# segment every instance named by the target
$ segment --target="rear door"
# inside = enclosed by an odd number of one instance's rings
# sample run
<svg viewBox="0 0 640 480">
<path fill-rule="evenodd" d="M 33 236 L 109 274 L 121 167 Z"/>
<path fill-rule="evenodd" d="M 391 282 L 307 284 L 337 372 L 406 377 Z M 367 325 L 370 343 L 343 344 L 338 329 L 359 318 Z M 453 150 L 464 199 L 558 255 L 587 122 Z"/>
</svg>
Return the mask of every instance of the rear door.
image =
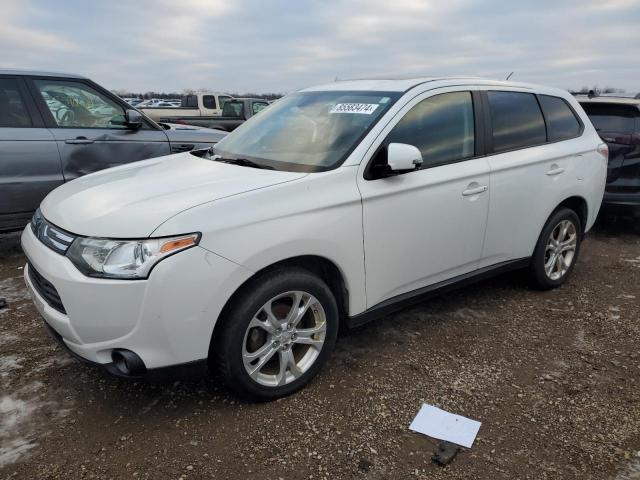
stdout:
<svg viewBox="0 0 640 480">
<path fill-rule="evenodd" d="M 41 117 L 21 77 L 0 76 L 0 230 L 22 227 L 31 214 L 49 192 L 63 182 L 59 153 L 53 135 L 44 125 Z"/>
<path fill-rule="evenodd" d="M 508 89 L 500 90 L 487 89 L 483 96 L 485 101 L 485 122 L 488 134 L 486 140 L 491 176 L 489 213 L 481 267 L 530 257 L 545 221 L 558 203 L 569 195 L 579 174 L 575 166 L 579 164 L 581 144 L 579 138 L 583 128 L 570 106 L 561 98 Z"/>
<path fill-rule="evenodd" d="M 144 121 L 140 129 L 128 129 L 124 124 L 126 105 L 114 98 L 110 94 L 88 80 L 39 77 L 30 79 L 28 83 L 42 115 L 57 143 L 60 153 L 65 182 L 92 172 L 118 165 L 169 154 L 170 146 L 166 134 L 153 124 Z"/>
</svg>

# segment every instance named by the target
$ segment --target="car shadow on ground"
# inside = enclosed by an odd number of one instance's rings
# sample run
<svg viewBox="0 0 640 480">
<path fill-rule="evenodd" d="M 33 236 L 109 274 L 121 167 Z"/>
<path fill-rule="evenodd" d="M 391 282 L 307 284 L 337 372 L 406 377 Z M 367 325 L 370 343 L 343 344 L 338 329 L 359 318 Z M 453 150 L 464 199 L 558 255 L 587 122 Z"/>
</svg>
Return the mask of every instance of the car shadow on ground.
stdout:
<svg viewBox="0 0 640 480">
<path fill-rule="evenodd" d="M 597 236 L 605 237 L 634 236 L 640 236 L 640 206 L 636 207 L 602 207 L 599 214 L 591 234 Z"/>
</svg>

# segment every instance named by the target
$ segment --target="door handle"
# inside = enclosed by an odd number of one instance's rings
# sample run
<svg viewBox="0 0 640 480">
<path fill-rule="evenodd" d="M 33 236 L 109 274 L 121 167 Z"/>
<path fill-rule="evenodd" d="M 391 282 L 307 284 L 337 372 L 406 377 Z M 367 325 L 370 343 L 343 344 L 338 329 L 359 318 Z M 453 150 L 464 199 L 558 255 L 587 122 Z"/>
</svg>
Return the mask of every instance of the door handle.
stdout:
<svg viewBox="0 0 640 480">
<path fill-rule="evenodd" d="M 93 142 L 95 141 L 91 139 L 87 139 L 86 137 L 78 137 L 74 139 L 69 139 L 65 140 L 66 145 L 67 144 L 78 144 L 82 145 L 95 143 Z"/>
<path fill-rule="evenodd" d="M 468 188 L 462 192 L 463 197 L 464 196 L 471 196 L 486 192 L 488 188 L 488 186 L 475 186 L 477 187 Z"/>
<path fill-rule="evenodd" d="M 562 174 L 565 170 L 565 168 L 561 167 L 560 168 L 557 164 L 553 164 L 550 169 L 546 172 L 546 175 L 551 176 Z"/>
</svg>

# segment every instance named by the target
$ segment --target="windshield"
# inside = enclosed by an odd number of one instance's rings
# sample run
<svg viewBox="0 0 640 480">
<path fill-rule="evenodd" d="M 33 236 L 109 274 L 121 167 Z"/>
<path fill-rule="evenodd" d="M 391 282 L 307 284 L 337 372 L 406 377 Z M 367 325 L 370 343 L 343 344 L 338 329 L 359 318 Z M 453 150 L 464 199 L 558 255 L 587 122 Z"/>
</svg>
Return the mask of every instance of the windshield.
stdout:
<svg viewBox="0 0 640 480">
<path fill-rule="evenodd" d="M 358 143 L 384 113 L 402 95 L 397 92 L 366 92 L 324 91 L 292 94 L 280 100 L 259 113 L 226 137 L 214 147 L 214 153 L 222 157 L 234 159 L 243 158 L 281 170 L 302 171 L 310 172 L 328 170 L 339 166 Z"/>
</svg>

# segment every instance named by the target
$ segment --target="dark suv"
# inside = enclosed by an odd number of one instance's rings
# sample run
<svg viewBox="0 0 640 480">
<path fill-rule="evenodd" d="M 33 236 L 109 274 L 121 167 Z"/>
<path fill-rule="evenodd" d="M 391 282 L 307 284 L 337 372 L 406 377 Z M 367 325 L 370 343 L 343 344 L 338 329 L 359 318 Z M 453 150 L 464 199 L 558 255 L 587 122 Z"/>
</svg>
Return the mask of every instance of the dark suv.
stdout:
<svg viewBox="0 0 640 480">
<path fill-rule="evenodd" d="M 596 129 L 609 148 L 609 156 L 607 182 L 603 203 L 609 205 L 640 205 L 640 99 L 602 96 L 578 96 L 577 99 L 591 120 Z"/>
<path fill-rule="evenodd" d="M 219 141 L 227 132 L 182 125 L 159 124 L 146 117 L 115 95 L 86 78 L 74 75 L 4 70 L 0 70 L 0 232 L 23 228 L 44 197 L 57 186 L 76 177 L 109 167 L 131 162 L 199 148 L 207 148 Z"/>
</svg>

